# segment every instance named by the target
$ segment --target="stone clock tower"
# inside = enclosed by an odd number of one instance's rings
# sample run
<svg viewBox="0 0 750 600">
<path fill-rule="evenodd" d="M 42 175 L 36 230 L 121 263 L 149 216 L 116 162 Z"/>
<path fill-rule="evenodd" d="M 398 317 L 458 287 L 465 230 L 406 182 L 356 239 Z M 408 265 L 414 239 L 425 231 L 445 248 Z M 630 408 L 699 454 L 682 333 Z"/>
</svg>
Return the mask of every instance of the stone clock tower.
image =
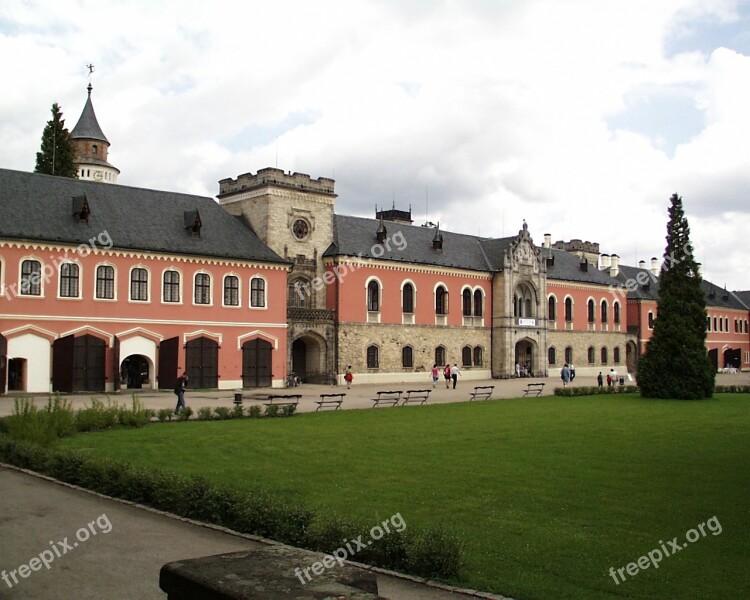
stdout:
<svg viewBox="0 0 750 600">
<path fill-rule="evenodd" d="M 88 92 L 88 98 L 78 122 L 72 131 L 71 136 L 76 155 L 75 162 L 77 169 L 77 175 L 78 179 L 110 183 L 116 183 L 120 171 L 108 162 L 108 151 L 110 144 L 99 125 L 94 111 L 91 99 L 92 87 L 90 83 L 87 88 Z"/>
<path fill-rule="evenodd" d="M 329 383 L 339 368 L 336 364 L 335 312 L 326 309 L 326 286 L 311 286 L 312 282 L 324 275 L 322 255 L 334 240 L 333 221 L 335 199 L 334 180 L 326 178 L 313 179 L 307 174 L 285 172 L 275 168 L 264 168 L 255 174 L 249 173 L 219 181 L 219 201 L 228 213 L 242 218 L 268 246 L 291 263 L 287 294 L 290 357 L 288 366 L 306 382 Z"/>
</svg>

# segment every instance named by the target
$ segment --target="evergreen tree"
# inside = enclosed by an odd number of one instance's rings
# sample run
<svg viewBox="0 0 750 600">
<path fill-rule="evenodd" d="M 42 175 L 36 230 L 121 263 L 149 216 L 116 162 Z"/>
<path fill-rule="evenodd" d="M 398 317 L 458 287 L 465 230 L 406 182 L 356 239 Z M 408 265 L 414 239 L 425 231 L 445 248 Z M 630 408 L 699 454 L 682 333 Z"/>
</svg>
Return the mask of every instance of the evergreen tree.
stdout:
<svg viewBox="0 0 750 600">
<path fill-rule="evenodd" d="M 684 215 L 681 198 L 675 193 L 671 198 L 667 231 L 667 244 L 660 274 L 658 312 L 654 324 L 653 335 L 647 345 L 645 355 L 639 360 L 637 380 L 643 397 L 673 399 L 695 399 L 710 398 L 713 394 L 715 379 L 715 370 L 709 359 L 705 345 L 706 333 L 706 305 L 697 264 L 689 237 L 690 232 L 687 220 Z"/>
<path fill-rule="evenodd" d="M 73 178 L 77 177 L 77 170 L 74 163 L 75 151 L 70 133 L 66 128 L 59 105 L 56 103 L 52 105 L 53 118 L 47 122 L 42 136 L 41 151 L 37 153 L 35 172 Z"/>
</svg>

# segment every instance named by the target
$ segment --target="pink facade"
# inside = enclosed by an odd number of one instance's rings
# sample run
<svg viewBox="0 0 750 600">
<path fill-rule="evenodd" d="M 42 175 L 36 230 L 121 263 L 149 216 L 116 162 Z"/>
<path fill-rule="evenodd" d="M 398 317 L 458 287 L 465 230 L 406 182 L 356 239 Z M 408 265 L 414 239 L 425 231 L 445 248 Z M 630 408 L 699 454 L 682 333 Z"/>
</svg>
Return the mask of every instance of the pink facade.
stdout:
<svg viewBox="0 0 750 600">
<path fill-rule="evenodd" d="M 99 372 L 95 381 L 83 378 L 95 390 L 113 391 L 122 387 L 171 388 L 175 377 L 185 369 L 194 373 L 194 387 L 233 388 L 262 383 L 281 385 L 286 374 L 286 265 L 204 257 L 167 255 L 95 247 L 93 252 L 73 246 L 5 242 L 0 243 L 0 340 L 8 361 L 6 380 L 9 388 L 31 392 L 65 391 L 65 359 L 60 357 L 85 337 L 90 344 L 79 343 L 75 351 L 86 353 L 93 363 L 82 367 Z M 253 356 L 270 348 L 269 365 L 258 365 Z M 22 273 L 23 269 L 38 268 L 39 277 Z"/>
<path fill-rule="evenodd" d="M 548 317 L 550 313 L 551 304 L 550 299 L 554 299 L 555 323 L 554 329 L 559 330 L 613 332 L 626 332 L 628 324 L 624 298 L 617 294 L 612 294 L 609 288 L 602 286 L 589 286 L 585 287 L 555 280 L 547 283 Z"/>
</svg>

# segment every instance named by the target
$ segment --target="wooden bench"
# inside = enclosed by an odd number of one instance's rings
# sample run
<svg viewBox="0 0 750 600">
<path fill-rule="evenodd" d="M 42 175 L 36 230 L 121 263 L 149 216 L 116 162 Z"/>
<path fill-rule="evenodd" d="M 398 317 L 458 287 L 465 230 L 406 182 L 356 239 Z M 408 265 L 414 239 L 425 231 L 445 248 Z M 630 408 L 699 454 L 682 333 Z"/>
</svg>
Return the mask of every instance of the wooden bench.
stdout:
<svg viewBox="0 0 750 600">
<path fill-rule="evenodd" d="M 292 405 L 296 407 L 301 399 L 301 394 L 284 394 L 280 395 L 267 395 L 267 402 L 263 402 L 267 406 L 287 406 Z"/>
<path fill-rule="evenodd" d="M 334 410 L 338 410 L 340 407 L 346 394 L 347 393 L 331 393 L 325 394 L 320 394 L 320 400 L 314 402 L 319 405 L 316 409 L 316 412 L 322 408 L 326 406 L 335 406 Z"/>
<path fill-rule="evenodd" d="M 425 389 L 421 390 L 407 390 L 406 395 L 403 399 L 403 406 L 411 402 L 418 402 L 421 406 L 428 400 L 431 390 L 429 389 Z"/>
<path fill-rule="evenodd" d="M 391 406 L 396 406 L 400 402 L 402 393 L 401 389 L 396 391 L 377 391 L 377 398 L 372 398 L 373 404 L 373 408 L 377 407 L 380 403 L 387 404 L 391 404 Z"/>
<path fill-rule="evenodd" d="M 475 400 L 485 400 L 490 398 L 494 390 L 494 386 L 475 386 L 473 391 L 470 395 L 470 401 Z"/>
<path fill-rule="evenodd" d="M 544 389 L 545 383 L 529 383 L 523 391 L 523 397 L 534 395 L 534 396 L 539 397 Z"/>
</svg>

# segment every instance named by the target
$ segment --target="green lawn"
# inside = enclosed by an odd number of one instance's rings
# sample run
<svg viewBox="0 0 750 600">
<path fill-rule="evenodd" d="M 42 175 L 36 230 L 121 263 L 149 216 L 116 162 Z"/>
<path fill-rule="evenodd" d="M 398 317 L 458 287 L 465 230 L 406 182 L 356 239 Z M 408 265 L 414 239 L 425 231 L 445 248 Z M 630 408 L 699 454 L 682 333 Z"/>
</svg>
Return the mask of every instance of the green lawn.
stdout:
<svg viewBox="0 0 750 600">
<path fill-rule="evenodd" d="M 185 474 L 200 474 L 235 487 L 261 486 L 301 500 L 318 509 L 359 517 L 374 525 L 399 511 L 408 525 L 442 524 L 454 529 L 467 544 L 466 567 L 460 584 L 521 599 L 582 598 L 750 598 L 750 467 L 750 395 L 724 394 L 706 402 L 648 401 L 630 395 L 512 400 L 433 406 L 302 414 L 286 419 L 178 423 L 76 436 L 63 444 L 140 465 L 156 465 Z M 715 516 L 722 527 L 721 534 L 702 537 L 670 557 L 616 585 L 608 571 L 621 568 L 676 537 L 682 546 L 687 531 Z"/>
</svg>

